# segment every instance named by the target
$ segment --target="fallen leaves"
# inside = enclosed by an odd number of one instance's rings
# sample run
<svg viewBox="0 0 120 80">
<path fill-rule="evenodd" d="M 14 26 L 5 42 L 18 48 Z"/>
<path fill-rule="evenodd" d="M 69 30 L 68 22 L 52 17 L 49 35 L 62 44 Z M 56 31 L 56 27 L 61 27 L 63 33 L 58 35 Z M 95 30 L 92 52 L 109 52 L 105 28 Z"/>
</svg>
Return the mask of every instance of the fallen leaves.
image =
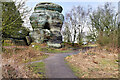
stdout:
<svg viewBox="0 0 120 80">
<path fill-rule="evenodd" d="M 93 60 L 94 63 L 97 64 L 98 64 L 98 61 Z"/>
</svg>

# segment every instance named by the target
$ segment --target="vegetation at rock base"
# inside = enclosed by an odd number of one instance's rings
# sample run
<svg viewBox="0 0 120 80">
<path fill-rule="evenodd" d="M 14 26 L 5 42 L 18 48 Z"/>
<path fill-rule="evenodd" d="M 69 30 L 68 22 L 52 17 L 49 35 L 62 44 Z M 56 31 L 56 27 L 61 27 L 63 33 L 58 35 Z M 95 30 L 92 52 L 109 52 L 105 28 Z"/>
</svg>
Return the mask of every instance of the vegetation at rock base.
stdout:
<svg viewBox="0 0 120 80">
<path fill-rule="evenodd" d="M 34 48 L 36 50 L 38 50 L 45 53 L 66 53 L 73 52 L 72 49 L 67 48 L 63 48 L 57 49 L 48 47 L 47 44 L 43 43 L 45 44 L 42 44 L 32 43 L 31 46 L 34 45 L 33 49 Z"/>
</svg>

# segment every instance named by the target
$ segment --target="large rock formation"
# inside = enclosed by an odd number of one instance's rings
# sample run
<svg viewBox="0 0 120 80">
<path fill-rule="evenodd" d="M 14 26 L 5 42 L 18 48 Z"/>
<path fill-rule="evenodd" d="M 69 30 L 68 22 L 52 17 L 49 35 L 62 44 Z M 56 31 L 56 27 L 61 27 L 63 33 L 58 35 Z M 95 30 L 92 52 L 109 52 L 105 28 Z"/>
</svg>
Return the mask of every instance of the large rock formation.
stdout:
<svg viewBox="0 0 120 80">
<path fill-rule="evenodd" d="M 53 47 L 61 47 L 62 38 L 61 34 L 60 30 L 61 32 L 61 28 L 64 20 L 64 16 L 61 13 L 63 9 L 62 8 L 62 7 L 56 4 L 52 3 L 45 2 L 43 3 L 44 2 L 37 4 L 35 8 L 34 7 L 34 12 L 32 14 L 30 18 L 33 29 L 33 32 L 30 33 L 31 36 L 33 41 L 39 43 L 47 42 L 48 46 Z"/>
</svg>

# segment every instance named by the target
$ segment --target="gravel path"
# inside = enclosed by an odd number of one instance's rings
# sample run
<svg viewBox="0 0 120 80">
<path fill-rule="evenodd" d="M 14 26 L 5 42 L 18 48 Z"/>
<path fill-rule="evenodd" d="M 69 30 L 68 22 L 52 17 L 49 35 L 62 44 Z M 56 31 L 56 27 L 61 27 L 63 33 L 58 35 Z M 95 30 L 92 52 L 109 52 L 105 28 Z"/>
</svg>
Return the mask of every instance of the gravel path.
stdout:
<svg viewBox="0 0 120 80">
<path fill-rule="evenodd" d="M 46 77 L 49 78 L 77 78 L 73 73 L 72 71 L 68 66 L 64 60 L 64 59 L 66 56 L 79 53 L 77 50 L 76 52 L 72 53 L 67 53 L 55 54 L 52 56 L 51 56 L 44 60 L 46 67 L 45 65 L 46 71 Z"/>
</svg>

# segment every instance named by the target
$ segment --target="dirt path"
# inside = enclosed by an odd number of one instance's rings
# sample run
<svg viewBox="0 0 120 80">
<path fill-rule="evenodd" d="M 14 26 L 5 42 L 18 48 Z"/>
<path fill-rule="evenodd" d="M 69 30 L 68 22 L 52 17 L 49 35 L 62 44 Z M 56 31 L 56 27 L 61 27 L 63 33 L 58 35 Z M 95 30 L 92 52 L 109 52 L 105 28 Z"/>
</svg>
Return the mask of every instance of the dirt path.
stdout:
<svg viewBox="0 0 120 80">
<path fill-rule="evenodd" d="M 76 52 L 72 53 L 67 53 L 55 54 L 52 56 L 51 56 L 48 58 L 44 60 L 46 67 L 45 65 L 46 71 L 46 77 L 49 78 L 77 78 L 73 73 L 64 60 L 64 59 L 66 56 L 79 53 L 77 50 Z"/>
</svg>

